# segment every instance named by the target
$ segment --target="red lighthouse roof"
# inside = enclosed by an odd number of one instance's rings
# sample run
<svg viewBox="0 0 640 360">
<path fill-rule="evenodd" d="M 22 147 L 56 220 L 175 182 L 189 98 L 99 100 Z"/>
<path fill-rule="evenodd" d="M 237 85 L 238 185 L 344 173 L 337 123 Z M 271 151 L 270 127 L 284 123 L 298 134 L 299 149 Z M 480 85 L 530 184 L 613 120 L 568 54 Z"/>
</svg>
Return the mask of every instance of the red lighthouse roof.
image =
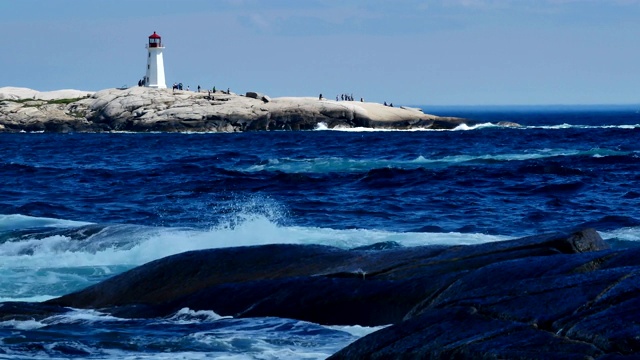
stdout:
<svg viewBox="0 0 640 360">
<path fill-rule="evenodd" d="M 151 39 L 159 39 L 161 38 L 154 30 L 154 33 L 148 37 Z"/>
</svg>

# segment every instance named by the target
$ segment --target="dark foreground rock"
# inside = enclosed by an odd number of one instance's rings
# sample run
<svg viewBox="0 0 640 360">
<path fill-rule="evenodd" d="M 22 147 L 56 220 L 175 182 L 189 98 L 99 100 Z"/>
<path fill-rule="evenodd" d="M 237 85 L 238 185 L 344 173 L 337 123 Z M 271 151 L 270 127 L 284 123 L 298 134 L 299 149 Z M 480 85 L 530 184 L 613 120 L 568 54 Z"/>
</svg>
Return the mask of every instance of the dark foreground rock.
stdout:
<svg viewBox="0 0 640 360">
<path fill-rule="evenodd" d="M 392 325 L 358 340 L 332 357 L 336 359 L 439 358 L 505 358 L 516 359 L 561 358 L 621 358 L 635 355 L 640 348 L 640 248 L 612 250 L 593 229 L 571 233 L 546 234 L 508 241 L 468 246 L 433 246 L 405 248 L 386 243 L 371 247 L 346 250 L 323 246 L 273 245 L 207 250 L 183 253 L 154 261 L 77 292 L 40 304 L 0 306 L 0 318 L 42 317 L 68 307 L 95 308 L 123 317 L 167 317 L 185 306 L 193 310 L 213 310 L 219 314 L 240 317 L 278 316 L 312 321 L 323 324 Z"/>
<path fill-rule="evenodd" d="M 623 355 L 633 355 L 640 351 L 640 310 L 638 250 L 628 252 L 607 251 L 598 253 L 531 258 L 493 264 L 469 274 L 442 291 L 427 299 L 413 310 L 406 321 L 372 334 L 356 342 L 334 355 L 332 359 L 348 359 L 365 357 L 369 359 L 402 358 L 432 358 L 559 359 L 616 358 Z"/>
<path fill-rule="evenodd" d="M 195 310 L 212 309 L 221 315 L 242 316 L 274 316 L 294 318 L 325 324 L 381 325 L 399 322 L 422 301 L 454 283 L 468 272 L 497 262 L 528 257 L 578 252 L 606 247 L 594 231 L 577 235 L 553 234 L 474 246 L 395 248 L 381 251 L 363 250 L 344 250 L 323 246 L 273 245 L 206 250 L 185 253 L 154 261 L 79 292 L 53 300 L 48 303 L 79 308 L 117 308 L 118 316 L 128 316 L 131 305 L 131 316 L 166 316 L 185 306 Z"/>
</svg>

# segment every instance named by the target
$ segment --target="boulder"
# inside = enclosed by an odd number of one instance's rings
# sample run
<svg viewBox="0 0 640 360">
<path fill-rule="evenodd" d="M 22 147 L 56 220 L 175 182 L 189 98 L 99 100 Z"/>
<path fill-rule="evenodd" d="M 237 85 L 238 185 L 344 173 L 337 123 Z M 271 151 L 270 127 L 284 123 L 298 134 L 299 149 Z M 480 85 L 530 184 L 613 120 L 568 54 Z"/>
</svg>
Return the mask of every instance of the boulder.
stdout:
<svg viewBox="0 0 640 360">
<path fill-rule="evenodd" d="M 78 308 L 116 308 L 119 316 L 166 316 L 186 306 L 194 310 L 212 310 L 219 314 L 240 317 L 271 316 L 288 317 L 325 324 L 366 325 L 370 326 L 397 323 L 421 310 L 426 300 L 442 292 L 468 273 L 493 263 L 535 256 L 541 257 L 570 253 L 601 250 L 607 247 L 595 231 L 588 230 L 572 234 L 549 234 L 496 243 L 454 247 L 429 246 L 410 248 L 384 247 L 380 250 L 359 249 L 345 250 L 323 246 L 273 245 L 205 250 L 180 254 L 149 263 L 78 292 L 48 301 L 47 303 Z"/>
<path fill-rule="evenodd" d="M 255 92 L 246 92 L 245 96 L 249 98 L 258 99 L 263 99 L 261 98 L 265 95 Z"/>
</svg>

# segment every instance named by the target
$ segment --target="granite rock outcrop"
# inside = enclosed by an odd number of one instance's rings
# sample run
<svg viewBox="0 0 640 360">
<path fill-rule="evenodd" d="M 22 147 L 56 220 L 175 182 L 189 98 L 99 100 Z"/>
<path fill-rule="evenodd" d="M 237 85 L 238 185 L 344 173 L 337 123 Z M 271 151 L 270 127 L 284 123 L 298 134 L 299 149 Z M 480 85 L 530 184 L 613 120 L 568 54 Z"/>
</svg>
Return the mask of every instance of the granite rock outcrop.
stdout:
<svg viewBox="0 0 640 360">
<path fill-rule="evenodd" d="M 0 131 L 95 132 L 120 131 L 145 132 L 149 131 L 172 132 L 233 132 L 267 130 L 311 130 L 319 126 L 352 128 L 357 127 L 399 129 L 450 129 L 469 122 L 465 119 L 436 116 L 425 114 L 419 109 L 387 106 L 376 103 L 349 101 L 336 101 L 316 98 L 294 97 L 273 98 L 256 92 L 248 92 L 242 95 L 217 91 L 196 92 L 140 87 L 122 89 L 107 89 L 93 93 L 68 90 L 58 92 L 40 93 L 30 89 L 10 88 L 0 88 Z"/>
</svg>

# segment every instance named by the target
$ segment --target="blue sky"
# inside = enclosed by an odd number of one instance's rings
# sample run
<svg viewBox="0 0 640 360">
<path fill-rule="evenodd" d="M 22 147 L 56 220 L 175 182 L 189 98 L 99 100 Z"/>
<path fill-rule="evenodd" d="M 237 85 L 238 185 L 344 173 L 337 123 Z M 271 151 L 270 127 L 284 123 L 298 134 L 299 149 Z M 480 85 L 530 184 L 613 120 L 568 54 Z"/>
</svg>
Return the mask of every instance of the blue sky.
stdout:
<svg viewBox="0 0 640 360">
<path fill-rule="evenodd" d="M 230 89 L 235 92 L 257 91 L 272 96 L 316 96 L 321 93 L 328 98 L 345 92 L 372 101 L 421 105 L 639 104 L 640 97 L 640 0 L 309 0 L 0 0 L 0 86 L 27 87 L 43 91 L 69 88 L 93 90 L 136 84 L 146 71 L 146 38 L 155 31 L 163 37 L 167 83 L 180 82 L 191 87 Z"/>
</svg>

